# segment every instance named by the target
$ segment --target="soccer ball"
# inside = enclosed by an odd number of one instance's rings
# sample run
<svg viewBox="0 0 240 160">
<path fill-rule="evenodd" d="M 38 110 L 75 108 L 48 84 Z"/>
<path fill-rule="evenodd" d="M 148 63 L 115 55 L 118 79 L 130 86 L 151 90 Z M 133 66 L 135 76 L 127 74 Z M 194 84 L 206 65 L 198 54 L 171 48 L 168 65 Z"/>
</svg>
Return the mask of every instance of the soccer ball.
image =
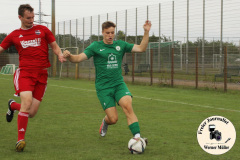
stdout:
<svg viewBox="0 0 240 160">
<path fill-rule="evenodd" d="M 141 138 L 131 138 L 128 143 L 128 148 L 132 154 L 139 154 L 143 153 L 146 147 L 146 145 L 145 140 L 144 140 Z"/>
</svg>

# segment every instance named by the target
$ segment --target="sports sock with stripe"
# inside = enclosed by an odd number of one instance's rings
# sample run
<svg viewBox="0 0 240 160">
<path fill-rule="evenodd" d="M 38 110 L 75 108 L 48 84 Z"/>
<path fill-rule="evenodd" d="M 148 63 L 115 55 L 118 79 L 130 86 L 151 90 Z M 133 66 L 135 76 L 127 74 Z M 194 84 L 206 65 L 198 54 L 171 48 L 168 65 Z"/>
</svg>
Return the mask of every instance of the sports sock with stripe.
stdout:
<svg viewBox="0 0 240 160">
<path fill-rule="evenodd" d="M 28 121 L 29 113 L 25 112 L 19 112 L 18 115 L 18 141 L 24 139 L 27 127 Z"/>
</svg>

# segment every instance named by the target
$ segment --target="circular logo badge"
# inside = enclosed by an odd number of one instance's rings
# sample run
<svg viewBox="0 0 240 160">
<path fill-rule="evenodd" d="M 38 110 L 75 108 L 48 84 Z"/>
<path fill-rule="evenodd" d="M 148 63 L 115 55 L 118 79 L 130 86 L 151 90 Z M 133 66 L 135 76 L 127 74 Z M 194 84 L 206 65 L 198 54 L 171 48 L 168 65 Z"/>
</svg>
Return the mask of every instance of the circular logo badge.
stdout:
<svg viewBox="0 0 240 160">
<path fill-rule="evenodd" d="M 116 50 L 119 51 L 120 51 L 120 46 L 116 46 Z"/>
<path fill-rule="evenodd" d="M 207 118 L 202 122 L 198 128 L 197 133 L 197 139 L 199 144 L 203 150 L 210 154 L 217 155 L 223 154 L 229 151 L 233 146 L 235 142 L 236 138 L 236 132 L 234 127 L 232 123 L 227 118 L 220 116 L 213 116 Z"/>
<path fill-rule="evenodd" d="M 36 35 L 40 35 L 41 34 L 40 30 L 36 30 L 35 33 Z"/>
</svg>

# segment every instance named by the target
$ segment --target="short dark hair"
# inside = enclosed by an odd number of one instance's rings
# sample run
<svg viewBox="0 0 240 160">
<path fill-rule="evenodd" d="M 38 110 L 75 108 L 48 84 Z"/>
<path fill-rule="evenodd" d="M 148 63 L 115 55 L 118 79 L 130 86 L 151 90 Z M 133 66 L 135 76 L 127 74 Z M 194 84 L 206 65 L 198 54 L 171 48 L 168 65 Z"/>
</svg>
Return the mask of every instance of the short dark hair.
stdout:
<svg viewBox="0 0 240 160">
<path fill-rule="evenodd" d="M 113 22 L 109 21 L 107 21 L 103 23 L 102 26 L 102 31 L 105 29 L 107 29 L 111 27 L 114 27 L 115 29 L 116 26 Z"/>
<path fill-rule="evenodd" d="M 28 11 L 32 12 L 35 10 L 28 4 L 23 4 L 19 6 L 18 11 L 18 15 L 22 16 L 23 18 L 25 10 L 29 10 Z"/>
</svg>

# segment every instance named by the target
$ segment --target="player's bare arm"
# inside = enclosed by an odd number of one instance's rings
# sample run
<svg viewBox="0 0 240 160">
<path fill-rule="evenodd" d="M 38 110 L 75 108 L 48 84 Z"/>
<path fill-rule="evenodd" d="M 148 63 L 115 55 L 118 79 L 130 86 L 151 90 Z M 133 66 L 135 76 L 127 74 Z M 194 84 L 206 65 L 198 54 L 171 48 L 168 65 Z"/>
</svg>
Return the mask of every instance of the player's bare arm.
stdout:
<svg viewBox="0 0 240 160">
<path fill-rule="evenodd" d="M 135 44 L 131 52 L 144 52 L 147 48 L 149 40 L 149 32 L 151 28 L 151 22 L 147 20 L 144 25 L 143 27 L 144 31 L 144 35 L 142 40 L 140 44 L 141 45 L 137 45 Z"/>
<path fill-rule="evenodd" d="M 66 59 L 67 57 L 69 61 L 75 63 L 83 61 L 88 59 L 85 53 L 81 53 L 77 55 L 73 55 L 67 50 L 66 49 L 63 53 L 63 55 Z"/>
<path fill-rule="evenodd" d="M 62 62 L 66 61 L 66 58 L 64 57 L 60 48 L 56 42 L 55 40 L 54 42 L 50 43 L 50 47 L 52 48 L 53 52 L 53 53 L 57 55 L 60 62 Z"/>
<path fill-rule="evenodd" d="M 4 53 L 4 50 L 0 45 L 0 55 L 3 51 Z"/>
</svg>

